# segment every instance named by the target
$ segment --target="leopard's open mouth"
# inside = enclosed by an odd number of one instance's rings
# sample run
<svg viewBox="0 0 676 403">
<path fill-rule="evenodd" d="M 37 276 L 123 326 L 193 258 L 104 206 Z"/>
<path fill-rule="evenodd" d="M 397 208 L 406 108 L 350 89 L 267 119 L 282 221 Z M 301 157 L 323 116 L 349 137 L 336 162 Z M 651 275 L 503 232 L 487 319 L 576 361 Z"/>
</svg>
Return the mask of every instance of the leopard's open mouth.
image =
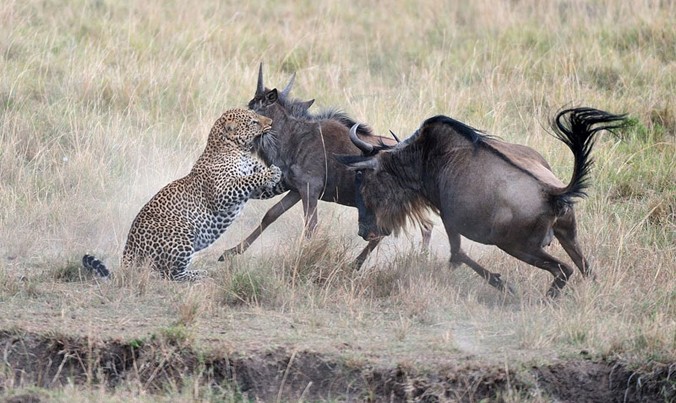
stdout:
<svg viewBox="0 0 676 403">
<path fill-rule="evenodd" d="M 262 128 L 262 132 L 265 133 L 267 133 L 271 131 L 272 127 L 272 125 L 267 125 Z"/>
</svg>

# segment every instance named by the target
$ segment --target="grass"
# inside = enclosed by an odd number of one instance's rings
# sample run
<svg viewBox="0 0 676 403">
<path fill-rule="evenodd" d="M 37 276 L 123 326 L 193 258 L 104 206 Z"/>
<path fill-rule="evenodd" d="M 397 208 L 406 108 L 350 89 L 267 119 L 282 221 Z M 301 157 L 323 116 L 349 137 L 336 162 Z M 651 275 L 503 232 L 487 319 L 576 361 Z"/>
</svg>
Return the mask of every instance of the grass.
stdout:
<svg viewBox="0 0 676 403">
<path fill-rule="evenodd" d="M 477 1 L 467 5 L 404 1 L 376 3 L 305 2 L 294 5 L 259 1 L 228 5 L 217 2 L 123 2 L 82 0 L 66 1 L 4 1 L 0 9 L 0 329 L 19 328 L 27 331 L 143 341 L 157 335 L 206 349 L 308 348 L 362 361 L 365 355 L 381 362 L 438 362 L 467 353 L 486 360 L 536 360 L 577 355 L 579 351 L 636 362 L 676 362 L 676 140 L 676 47 L 676 5 L 657 1 Z M 196 258 L 195 267 L 209 271 L 211 278 L 195 285 L 168 283 L 146 270 L 120 271 L 118 263 L 131 220 L 146 201 L 165 184 L 187 173 L 205 144 L 209 127 L 225 109 L 246 104 L 254 92 L 258 63 L 264 61 L 266 84 L 284 86 L 292 72 L 298 73 L 294 95 L 322 106 L 338 106 L 383 134 L 390 130 L 407 137 L 425 118 L 441 112 L 541 152 L 564 181 L 569 178 L 573 161 L 567 148 L 544 133 L 548 120 L 561 106 L 586 105 L 630 116 L 632 125 L 615 136 L 603 134 L 595 147 L 590 196 L 577 206 L 580 240 L 597 273 L 596 282 L 584 281 L 577 272 L 560 301 L 542 305 L 549 275 L 482 245 L 465 245 L 470 255 L 499 272 L 518 290 L 515 298 L 499 295 L 466 267 L 448 269 L 448 245 L 441 226 L 435 227 L 431 254 L 419 253 L 416 229 L 407 236 L 386 240 L 357 274 L 348 267 L 364 243 L 356 238 L 356 211 L 324 203 L 320 208 L 320 233 L 308 242 L 302 236 L 302 213 L 297 207 L 281 218 L 244 254 L 218 264 L 220 252 L 242 240 L 274 201 L 253 201 L 220 241 Z M 43 392 L 56 401 L 80 395 L 111 400 L 151 400 L 142 384 L 114 392 L 78 386 Z M 99 282 L 79 270 L 77 262 L 85 252 L 97 254 L 117 274 L 111 282 Z M 167 401 L 177 394 L 196 400 L 239 400 L 238 390 L 205 391 L 196 386 L 167 391 Z M 0 385 L 19 393 L 32 386 L 4 382 L 0 370 Z M 556 256 L 566 256 L 558 245 L 551 248 Z"/>
</svg>

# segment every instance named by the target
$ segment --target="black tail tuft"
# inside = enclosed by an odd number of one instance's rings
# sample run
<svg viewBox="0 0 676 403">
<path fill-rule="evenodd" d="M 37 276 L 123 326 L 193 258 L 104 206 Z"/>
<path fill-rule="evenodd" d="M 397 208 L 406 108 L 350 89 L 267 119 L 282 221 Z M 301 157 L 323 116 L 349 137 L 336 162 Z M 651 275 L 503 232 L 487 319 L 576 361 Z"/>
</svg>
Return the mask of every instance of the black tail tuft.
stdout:
<svg viewBox="0 0 676 403">
<path fill-rule="evenodd" d="M 570 183 L 561 193 L 554 195 L 556 210 L 562 212 L 572 206 L 574 197 L 583 197 L 587 196 L 585 189 L 589 186 L 588 179 L 593 160 L 590 155 L 595 140 L 595 136 L 599 131 L 606 130 L 610 131 L 623 127 L 626 123 L 626 115 L 614 115 L 604 111 L 586 107 L 580 107 L 564 110 L 558 113 L 552 124 L 556 137 L 567 145 L 573 153 L 575 161 L 573 174 Z"/>
<path fill-rule="evenodd" d="M 103 278 L 107 278 L 110 276 L 110 272 L 102 262 L 91 255 L 83 255 L 82 261 L 83 267 L 91 272 L 96 275 Z"/>
</svg>

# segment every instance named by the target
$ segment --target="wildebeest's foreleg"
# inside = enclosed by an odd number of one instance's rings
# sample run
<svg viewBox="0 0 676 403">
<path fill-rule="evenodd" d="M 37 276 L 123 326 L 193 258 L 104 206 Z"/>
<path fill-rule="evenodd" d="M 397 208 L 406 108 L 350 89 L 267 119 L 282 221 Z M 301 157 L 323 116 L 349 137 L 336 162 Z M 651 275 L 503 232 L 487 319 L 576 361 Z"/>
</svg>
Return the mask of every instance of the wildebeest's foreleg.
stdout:
<svg viewBox="0 0 676 403">
<path fill-rule="evenodd" d="M 380 242 L 383 238 L 379 238 L 369 242 L 355 260 L 354 265 L 354 270 L 359 270 L 367 258 L 374 249 L 378 246 Z M 422 248 L 424 252 L 429 252 L 429 247 L 431 239 L 432 227 L 431 225 L 422 224 L 421 230 L 422 238 Z"/>
<path fill-rule="evenodd" d="M 263 218 L 261 223 L 246 239 L 236 246 L 227 250 L 219 257 L 219 261 L 224 261 L 225 257 L 229 255 L 240 254 L 246 251 L 251 244 L 257 239 L 266 228 L 301 199 L 300 194 L 294 191 L 290 191 L 278 202 L 271 208 L 267 212 Z"/>
<path fill-rule="evenodd" d="M 500 273 L 494 273 L 489 271 L 472 259 L 461 250 L 451 258 L 451 264 L 464 263 L 466 264 L 482 277 L 492 286 L 503 292 L 507 292 L 514 295 L 514 291 L 500 278 Z"/>
<path fill-rule="evenodd" d="M 461 238 L 459 234 L 451 231 L 446 227 L 451 249 L 451 254 L 450 263 L 452 267 L 456 267 L 460 264 L 464 263 L 474 270 L 478 274 L 482 277 L 492 286 L 503 292 L 514 294 L 514 292 L 500 277 L 500 273 L 494 273 L 489 271 L 472 259 L 461 250 Z"/>
<path fill-rule="evenodd" d="M 457 267 L 463 263 L 460 254 L 465 255 L 461 250 L 461 236 L 457 233 L 447 230 L 448 240 L 449 238 L 450 250 L 451 254 L 450 263 L 453 268 Z"/>
<path fill-rule="evenodd" d="M 379 238 L 369 242 L 355 260 L 354 265 L 354 269 L 359 270 L 371 252 L 375 249 L 382 239 L 383 238 Z"/>
</svg>

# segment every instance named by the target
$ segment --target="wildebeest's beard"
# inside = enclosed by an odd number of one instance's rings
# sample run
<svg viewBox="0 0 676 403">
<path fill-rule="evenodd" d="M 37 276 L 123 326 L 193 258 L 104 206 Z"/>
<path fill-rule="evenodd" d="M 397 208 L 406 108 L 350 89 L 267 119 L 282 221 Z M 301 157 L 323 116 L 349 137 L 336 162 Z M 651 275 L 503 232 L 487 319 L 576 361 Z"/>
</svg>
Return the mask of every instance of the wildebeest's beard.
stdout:
<svg viewBox="0 0 676 403">
<path fill-rule="evenodd" d="M 377 171 L 365 172 L 362 179 L 361 194 L 366 210 L 375 216 L 378 234 L 383 236 L 392 233 L 397 234 L 410 222 L 422 226 L 432 227 L 428 213 L 430 209 L 437 211 L 424 196 L 421 188 L 420 175 L 416 172 L 423 167 L 414 165 L 415 157 L 406 162 L 401 158 L 408 159 L 406 154 L 398 153 L 384 153 L 373 158 L 380 158 L 380 167 Z M 364 219 L 363 225 L 368 225 L 368 220 Z M 364 217 L 368 216 L 367 212 Z"/>
<path fill-rule="evenodd" d="M 253 142 L 253 151 L 269 166 L 273 164 L 278 157 L 279 149 L 279 145 L 278 138 L 275 131 L 270 131 L 255 138 Z"/>
</svg>

